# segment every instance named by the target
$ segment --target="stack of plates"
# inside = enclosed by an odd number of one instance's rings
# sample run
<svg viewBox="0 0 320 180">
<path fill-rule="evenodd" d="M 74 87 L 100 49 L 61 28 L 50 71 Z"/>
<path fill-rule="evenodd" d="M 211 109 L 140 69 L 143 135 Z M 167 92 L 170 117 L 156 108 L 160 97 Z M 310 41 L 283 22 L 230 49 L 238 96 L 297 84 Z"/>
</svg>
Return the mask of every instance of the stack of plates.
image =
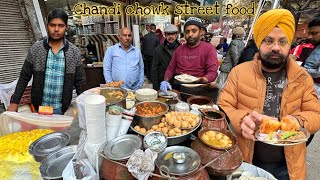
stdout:
<svg viewBox="0 0 320 180">
<path fill-rule="evenodd" d="M 136 99 L 139 101 L 153 101 L 157 99 L 158 95 L 157 91 L 153 89 L 148 88 L 144 88 L 142 89 L 138 89 L 136 92 Z"/>
</svg>

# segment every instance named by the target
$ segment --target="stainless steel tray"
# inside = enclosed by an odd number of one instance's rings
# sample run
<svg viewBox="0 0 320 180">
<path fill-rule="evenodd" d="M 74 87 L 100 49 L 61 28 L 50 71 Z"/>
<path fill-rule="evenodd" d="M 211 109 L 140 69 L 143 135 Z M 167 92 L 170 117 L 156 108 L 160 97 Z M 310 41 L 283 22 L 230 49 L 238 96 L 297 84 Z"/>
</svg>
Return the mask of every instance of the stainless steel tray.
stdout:
<svg viewBox="0 0 320 180">
<path fill-rule="evenodd" d="M 40 168 L 40 172 L 43 178 L 46 179 L 55 179 L 62 178 L 62 173 L 65 168 L 71 159 L 72 159 L 75 154 L 77 150 L 77 145 L 71 145 L 73 146 L 68 146 L 61 149 L 60 150 L 53 153 L 46 157 L 41 163 Z"/>
<path fill-rule="evenodd" d="M 182 146 L 170 146 L 172 147 L 167 147 L 163 152 L 159 154 L 155 162 L 156 166 L 160 169 L 161 168 L 162 170 L 161 166 L 165 166 L 169 169 L 169 174 L 174 175 L 186 175 L 191 173 L 197 170 L 201 164 L 201 160 L 199 156 L 195 151 L 190 148 Z M 165 158 L 168 153 L 172 153 L 174 152 L 182 152 L 186 154 L 186 160 L 184 163 L 180 164 L 174 162 L 173 158 L 165 159 Z"/>
<path fill-rule="evenodd" d="M 142 141 L 138 136 L 134 135 L 124 135 L 116 138 L 107 143 L 106 147 L 105 147 L 103 152 L 106 157 L 112 160 L 124 160 L 129 158 L 133 153 L 136 149 L 141 149 L 142 147 Z"/>
<path fill-rule="evenodd" d="M 54 132 L 49 134 L 48 134 L 41 137 L 32 143 L 29 147 L 29 153 L 33 155 L 36 161 L 40 162 L 48 155 L 68 145 L 70 140 L 70 136 L 68 133 L 64 132 Z"/>
</svg>

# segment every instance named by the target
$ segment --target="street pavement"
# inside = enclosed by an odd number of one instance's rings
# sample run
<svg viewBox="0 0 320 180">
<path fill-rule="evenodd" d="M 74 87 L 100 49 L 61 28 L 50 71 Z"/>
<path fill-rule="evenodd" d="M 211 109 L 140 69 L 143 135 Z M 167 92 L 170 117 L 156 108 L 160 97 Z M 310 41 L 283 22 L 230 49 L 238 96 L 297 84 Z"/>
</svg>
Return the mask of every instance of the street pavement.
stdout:
<svg viewBox="0 0 320 180">
<path fill-rule="evenodd" d="M 307 148 L 307 180 L 315 180 L 320 179 L 320 132 L 317 132 L 314 137 L 314 138 Z"/>
</svg>

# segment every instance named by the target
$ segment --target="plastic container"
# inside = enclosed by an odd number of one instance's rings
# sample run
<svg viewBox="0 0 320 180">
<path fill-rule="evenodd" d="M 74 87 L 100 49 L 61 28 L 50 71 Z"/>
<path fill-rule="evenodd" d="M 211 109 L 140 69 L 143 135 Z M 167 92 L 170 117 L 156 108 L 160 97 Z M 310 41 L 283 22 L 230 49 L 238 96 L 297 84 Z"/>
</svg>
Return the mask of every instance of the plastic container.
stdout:
<svg viewBox="0 0 320 180">
<path fill-rule="evenodd" d="M 35 129 L 51 129 L 55 131 L 60 131 L 67 130 L 70 126 L 74 118 L 70 116 L 58 115 L 41 115 L 37 113 L 29 113 L 21 112 L 23 113 L 11 112 L 7 112 L 9 111 L 5 112 L 1 115 L 2 126 L 0 128 L 0 135 L 4 135 L 16 132 L 27 131 Z"/>
</svg>

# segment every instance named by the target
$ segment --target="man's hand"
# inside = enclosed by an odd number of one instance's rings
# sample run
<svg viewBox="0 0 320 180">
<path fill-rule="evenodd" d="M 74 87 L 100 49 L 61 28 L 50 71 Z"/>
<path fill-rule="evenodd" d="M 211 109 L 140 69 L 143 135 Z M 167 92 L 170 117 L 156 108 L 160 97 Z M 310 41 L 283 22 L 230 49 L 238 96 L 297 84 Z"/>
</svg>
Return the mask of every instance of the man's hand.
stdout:
<svg viewBox="0 0 320 180">
<path fill-rule="evenodd" d="M 291 115 L 287 115 L 286 118 L 288 118 L 292 120 L 293 120 L 293 121 L 298 123 L 300 127 L 304 127 L 304 125 L 303 121 Z"/>
<path fill-rule="evenodd" d="M 218 83 L 214 81 L 206 84 L 201 85 L 201 87 L 210 89 L 214 89 L 218 87 L 217 84 Z"/>
<path fill-rule="evenodd" d="M 160 90 L 166 95 L 167 95 L 167 91 L 170 90 L 172 90 L 172 88 L 169 82 L 165 81 L 162 81 L 160 84 Z"/>
<path fill-rule="evenodd" d="M 205 77 L 199 77 L 197 81 L 194 83 L 208 83 L 208 79 Z"/>
<path fill-rule="evenodd" d="M 11 103 L 8 108 L 8 111 L 17 112 L 18 110 L 18 106 L 20 105 L 13 103 Z"/>
<path fill-rule="evenodd" d="M 256 130 L 260 125 L 262 123 L 262 119 L 264 116 L 264 115 L 257 113 L 259 112 L 253 111 L 248 115 L 244 117 L 242 122 L 240 126 L 241 128 L 242 134 L 245 138 L 249 139 L 254 140 L 256 139 L 254 135 L 254 134 Z"/>
</svg>

